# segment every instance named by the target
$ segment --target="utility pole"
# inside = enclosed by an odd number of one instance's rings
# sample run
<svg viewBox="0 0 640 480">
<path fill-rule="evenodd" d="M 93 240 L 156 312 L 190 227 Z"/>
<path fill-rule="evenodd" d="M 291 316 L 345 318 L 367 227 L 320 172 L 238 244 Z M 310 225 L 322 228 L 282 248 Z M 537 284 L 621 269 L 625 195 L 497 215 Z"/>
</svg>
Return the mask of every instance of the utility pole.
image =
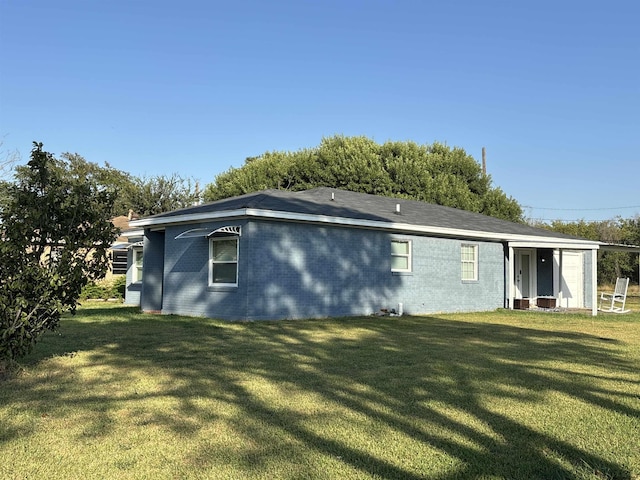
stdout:
<svg viewBox="0 0 640 480">
<path fill-rule="evenodd" d="M 486 176 L 487 173 L 486 168 L 486 151 L 485 147 L 482 147 L 482 172 L 483 176 Z"/>
</svg>

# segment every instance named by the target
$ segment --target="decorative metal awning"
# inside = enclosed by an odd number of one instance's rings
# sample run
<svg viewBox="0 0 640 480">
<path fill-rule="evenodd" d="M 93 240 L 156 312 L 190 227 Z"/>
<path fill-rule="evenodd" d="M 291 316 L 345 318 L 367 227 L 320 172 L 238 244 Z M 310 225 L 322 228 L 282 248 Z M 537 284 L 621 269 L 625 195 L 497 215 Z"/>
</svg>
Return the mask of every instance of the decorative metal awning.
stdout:
<svg viewBox="0 0 640 480">
<path fill-rule="evenodd" d="M 214 235 L 221 234 L 227 234 L 241 236 L 241 226 L 223 226 L 212 231 L 210 228 L 196 228 L 185 231 L 175 237 L 174 239 L 181 239 L 201 237 L 210 237 Z"/>
<path fill-rule="evenodd" d="M 124 250 L 128 249 L 131 244 L 128 242 L 118 242 L 113 244 L 107 249 L 112 250 Z"/>
<path fill-rule="evenodd" d="M 127 250 L 136 247 L 142 247 L 144 243 L 143 241 L 138 241 L 140 242 L 133 242 L 135 243 L 127 242 L 121 242 L 115 243 L 109 247 L 109 250 Z"/>
</svg>

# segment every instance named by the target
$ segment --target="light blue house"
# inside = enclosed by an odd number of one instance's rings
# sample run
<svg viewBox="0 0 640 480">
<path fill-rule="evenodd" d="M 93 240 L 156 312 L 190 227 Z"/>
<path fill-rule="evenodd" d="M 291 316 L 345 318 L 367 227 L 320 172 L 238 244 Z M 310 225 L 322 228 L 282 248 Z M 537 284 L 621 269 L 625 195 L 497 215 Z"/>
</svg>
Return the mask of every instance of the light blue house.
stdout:
<svg viewBox="0 0 640 480">
<path fill-rule="evenodd" d="M 460 210 L 416 201 L 376 196 L 323 187 L 299 192 L 267 190 L 131 221 L 130 226 L 143 233 L 143 248 L 131 247 L 131 262 L 127 279 L 127 303 L 139 301 L 143 311 L 202 316 L 232 320 L 251 320 L 366 315 L 386 310 L 412 314 L 463 311 L 489 311 L 499 308 L 540 307 L 585 308 L 596 314 L 596 254 L 600 243 Z"/>
<path fill-rule="evenodd" d="M 134 305 L 140 305 L 140 298 L 142 283 L 142 270 L 144 229 L 131 229 L 127 228 L 122 230 L 118 239 L 110 248 L 111 252 L 112 266 L 112 274 L 126 274 L 125 304 Z"/>
</svg>

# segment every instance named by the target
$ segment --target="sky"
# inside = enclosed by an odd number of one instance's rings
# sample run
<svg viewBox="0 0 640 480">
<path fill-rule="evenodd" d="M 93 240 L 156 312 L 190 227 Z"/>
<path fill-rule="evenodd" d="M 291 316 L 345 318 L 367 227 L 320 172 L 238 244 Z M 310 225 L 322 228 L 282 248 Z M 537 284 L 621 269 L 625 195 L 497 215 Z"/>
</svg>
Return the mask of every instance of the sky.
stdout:
<svg viewBox="0 0 640 480">
<path fill-rule="evenodd" d="M 203 187 L 227 169 L 241 167 L 246 158 L 270 151 L 293 151 L 318 146 L 324 136 L 366 136 L 378 142 L 410 140 L 424 145 L 439 142 L 462 148 L 480 163 L 485 146 L 487 169 L 495 185 L 521 204 L 528 219 L 586 221 L 634 217 L 640 213 L 640 5 L 637 0 L 548 0 L 524 1 L 502 0 L 236 0 L 232 1 L 202 0 L 0 0 L 0 160 L 15 152 L 25 164 L 35 140 L 56 156 L 66 152 L 140 176 L 177 174 L 198 180 Z"/>
</svg>

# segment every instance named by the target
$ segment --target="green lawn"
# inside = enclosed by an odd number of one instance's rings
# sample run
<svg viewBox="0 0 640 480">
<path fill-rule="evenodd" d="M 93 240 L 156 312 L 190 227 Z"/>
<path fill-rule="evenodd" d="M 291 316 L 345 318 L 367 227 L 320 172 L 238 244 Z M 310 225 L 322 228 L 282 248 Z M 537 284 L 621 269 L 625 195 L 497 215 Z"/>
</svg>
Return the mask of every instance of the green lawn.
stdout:
<svg viewBox="0 0 640 480">
<path fill-rule="evenodd" d="M 58 333 L 46 335 L 17 378 L 0 383 L 0 478 L 5 479 L 184 479 L 383 479 L 454 478 L 529 479 L 640 479 L 640 312 L 622 316 L 512 312 L 406 317 L 368 317 L 329 320 L 235 323 L 173 316 L 141 315 L 134 308 L 96 304 L 64 319 Z"/>
</svg>

